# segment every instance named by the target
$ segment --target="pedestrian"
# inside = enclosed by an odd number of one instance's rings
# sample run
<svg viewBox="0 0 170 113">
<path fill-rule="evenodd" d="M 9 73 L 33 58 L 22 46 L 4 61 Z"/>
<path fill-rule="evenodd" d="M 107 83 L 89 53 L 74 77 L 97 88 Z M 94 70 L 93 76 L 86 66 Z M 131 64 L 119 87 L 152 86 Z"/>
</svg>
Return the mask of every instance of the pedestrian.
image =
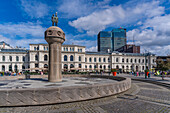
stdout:
<svg viewBox="0 0 170 113">
<path fill-rule="evenodd" d="M 139 76 L 139 72 L 135 73 L 138 75 L 136 76 Z"/>
</svg>

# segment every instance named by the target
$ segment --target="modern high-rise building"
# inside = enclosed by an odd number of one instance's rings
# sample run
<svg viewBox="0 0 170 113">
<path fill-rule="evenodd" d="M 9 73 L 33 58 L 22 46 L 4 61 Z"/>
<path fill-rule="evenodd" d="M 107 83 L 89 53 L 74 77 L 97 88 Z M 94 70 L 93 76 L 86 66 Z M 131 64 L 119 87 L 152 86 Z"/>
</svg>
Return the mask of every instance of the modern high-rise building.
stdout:
<svg viewBox="0 0 170 113">
<path fill-rule="evenodd" d="M 126 45 L 126 29 L 122 28 L 117 28 L 119 29 L 114 29 L 111 31 L 103 31 L 99 32 L 98 37 L 98 51 L 101 52 L 107 52 L 109 48 L 110 49 L 112 50 L 110 51 L 114 51 L 123 46 Z"/>
</svg>

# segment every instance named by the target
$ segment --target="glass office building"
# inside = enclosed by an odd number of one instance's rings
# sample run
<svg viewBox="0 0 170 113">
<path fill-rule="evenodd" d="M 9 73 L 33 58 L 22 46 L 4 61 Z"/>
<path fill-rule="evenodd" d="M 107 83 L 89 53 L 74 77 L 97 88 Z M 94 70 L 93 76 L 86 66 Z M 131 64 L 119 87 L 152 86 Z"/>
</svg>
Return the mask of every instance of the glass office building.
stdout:
<svg viewBox="0 0 170 113">
<path fill-rule="evenodd" d="M 117 28 L 119 29 L 114 29 L 111 31 L 103 31 L 99 32 L 98 37 L 98 51 L 101 52 L 107 52 L 109 48 L 110 49 L 113 51 L 114 51 L 119 48 L 125 45 L 126 45 L 126 29 L 122 28 Z"/>
</svg>

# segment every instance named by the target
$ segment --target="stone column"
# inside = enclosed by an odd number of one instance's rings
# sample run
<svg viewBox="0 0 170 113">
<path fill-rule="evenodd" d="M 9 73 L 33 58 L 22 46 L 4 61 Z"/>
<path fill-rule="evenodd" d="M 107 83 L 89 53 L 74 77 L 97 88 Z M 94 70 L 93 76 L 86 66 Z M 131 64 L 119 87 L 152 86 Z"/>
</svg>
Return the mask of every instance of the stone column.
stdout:
<svg viewBox="0 0 170 113">
<path fill-rule="evenodd" d="M 48 77 L 48 81 L 51 82 L 57 82 L 62 81 L 62 75 L 61 71 L 62 73 L 61 56 L 61 50 L 62 44 L 65 40 L 65 36 L 64 32 L 58 27 L 56 26 L 52 26 L 48 28 L 45 32 L 45 40 L 48 42 L 49 46 L 49 57 L 48 72 L 49 70 Z"/>
</svg>

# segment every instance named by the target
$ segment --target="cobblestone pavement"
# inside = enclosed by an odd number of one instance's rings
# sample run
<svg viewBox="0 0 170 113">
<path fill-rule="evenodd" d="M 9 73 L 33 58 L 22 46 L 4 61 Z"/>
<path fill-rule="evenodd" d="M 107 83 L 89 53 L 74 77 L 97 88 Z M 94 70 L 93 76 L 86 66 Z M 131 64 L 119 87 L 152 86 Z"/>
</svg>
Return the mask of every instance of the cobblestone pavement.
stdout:
<svg viewBox="0 0 170 113">
<path fill-rule="evenodd" d="M 123 93 L 103 98 L 86 101 L 77 102 L 53 105 L 39 106 L 19 107 L 6 107 L 0 108 L 0 113 L 170 113 L 170 90 L 160 86 L 148 83 L 133 81 L 132 88 L 127 91 Z"/>
</svg>

